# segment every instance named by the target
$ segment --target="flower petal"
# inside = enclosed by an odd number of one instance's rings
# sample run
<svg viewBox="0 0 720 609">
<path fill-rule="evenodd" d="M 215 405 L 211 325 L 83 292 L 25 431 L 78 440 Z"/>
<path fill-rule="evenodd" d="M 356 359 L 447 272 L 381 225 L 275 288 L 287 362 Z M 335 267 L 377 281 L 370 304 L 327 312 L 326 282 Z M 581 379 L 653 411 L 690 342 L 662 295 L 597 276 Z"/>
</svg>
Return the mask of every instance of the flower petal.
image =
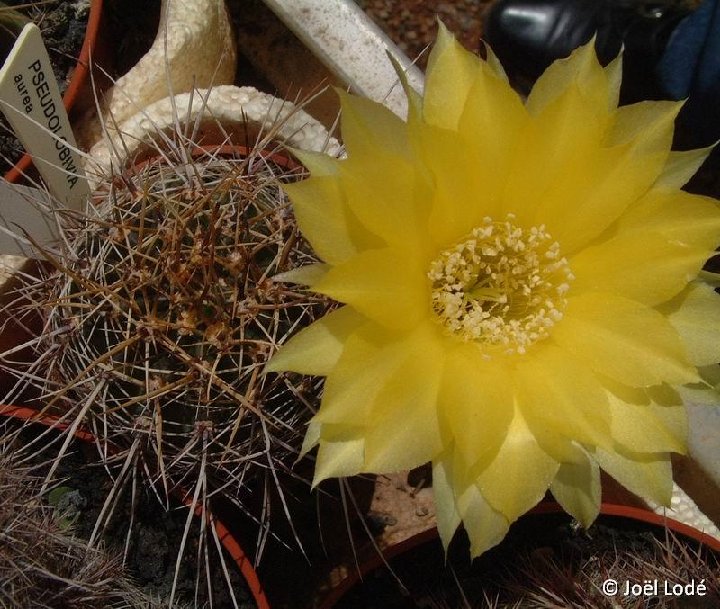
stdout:
<svg viewBox="0 0 720 609">
<path fill-rule="evenodd" d="M 615 440 L 628 450 L 638 453 L 649 453 L 670 452 L 685 453 L 687 448 L 687 437 L 688 431 L 687 414 L 680 398 L 673 390 L 669 391 L 670 403 L 660 404 L 654 401 L 651 393 L 645 390 L 619 386 L 608 382 L 608 396 L 612 420 L 612 433 Z"/>
<path fill-rule="evenodd" d="M 431 337 L 424 341 L 417 336 L 415 345 L 408 345 L 407 353 L 410 357 L 399 367 L 377 395 L 371 415 L 371 423 L 365 431 L 365 471 L 390 472 L 415 468 L 431 460 L 439 454 L 443 446 L 438 421 L 437 404 L 438 390 L 444 363 L 442 351 Z"/>
<path fill-rule="evenodd" d="M 360 251 L 369 247 L 377 247 L 382 242 L 366 230 L 348 209 L 342 187 L 338 177 L 321 175 L 295 183 L 283 185 L 293 204 L 293 210 L 298 224 L 305 238 L 312 243 L 314 251 L 327 263 L 334 264 L 342 262 Z"/>
<path fill-rule="evenodd" d="M 671 151 L 662 172 L 653 186 L 654 189 L 672 191 L 680 189 L 691 179 L 713 150 L 714 146 L 686 151 Z"/>
<path fill-rule="evenodd" d="M 277 372 L 285 370 L 291 370 L 302 374 L 321 375 L 328 375 L 336 365 L 342 353 L 347 338 L 363 323 L 363 318 L 349 307 L 343 307 L 328 314 L 302 330 L 283 345 L 272 357 L 265 366 L 265 372 Z"/>
<path fill-rule="evenodd" d="M 568 354 L 550 344 L 533 351 L 518 365 L 515 380 L 518 406 L 526 419 L 530 430 L 540 438 L 549 433 L 579 442 L 609 448 L 613 445 L 610 433 L 610 412 L 608 406 L 607 393 L 590 370 L 584 365 Z M 541 440 L 542 449 L 557 458 L 561 456 L 564 446 L 558 447 L 558 452 Z"/>
<path fill-rule="evenodd" d="M 463 48 L 442 23 L 439 23 L 437 39 L 428 58 L 428 66 L 425 86 L 423 110 L 425 120 L 430 124 L 447 129 L 455 129 L 462 113 L 478 71 L 478 57 Z"/>
<path fill-rule="evenodd" d="M 452 483 L 452 474 L 448 471 L 451 466 L 448 459 L 439 457 L 433 463 L 432 483 L 438 532 L 444 547 L 446 551 L 461 521 L 461 518 L 456 506 L 456 501 Z"/>
<path fill-rule="evenodd" d="M 314 419 L 321 423 L 341 425 L 351 423 L 362 426 L 370 424 L 370 416 L 373 403 L 380 389 L 410 355 L 406 350 L 407 343 L 402 340 L 395 340 L 375 324 L 367 323 L 345 339 L 342 353 L 325 382 L 323 396 L 320 408 Z"/>
<path fill-rule="evenodd" d="M 313 419 L 311 419 L 308 425 L 301 449 L 299 457 L 302 458 L 319 443 L 321 435 L 321 424 Z"/>
<path fill-rule="evenodd" d="M 720 206 L 716 200 L 683 192 L 666 192 L 658 190 L 652 190 L 635 204 L 627 210 L 618 223 L 617 233 L 630 233 L 641 242 L 646 233 L 659 233 L 671 241 L 675 241 L 692 247 L 707 248 L 709 254 L 720 242 Z"/>
<path fill-rule="evenodd" d="M 444 247 L 466 235 L 486 216 L 496 217 L 500 214 L 501 195 L 510 176 L 510 165 L 527 120 L 527 114 L 517 95 L 483 63 L 483 67 L 471 89 L 471 96 L 461 116 L 458 131 L 452 131 L 425 124 L 411 128 L 411 139 L 416 147 L 417 153 L 431 174 L 434 187 L 433 207 L 429 222 L 431 229 L 430 236 L 438 247 Z"/>
<path fill-rule="evenodd" d="M 360 439 L 350 439 L 352 440 L 331 442 L 320 440 L 316 459 L 314 476 L 312 486 L 316 486 L 324 480 L 333 477 L 344 477 L 356 475 L 362 471 L 364 455 L 364 441 Z"/>
<path fill-rule="evenodd" d="M 497 454 L 507 433 L 514 411 L 511 376 L 504 366 L 481 360 L 479 352 L 471 345 L 458 347 L 448 353 L 439 396 L 440 417 L 456 445 L 456 452 L 462 459 L 462 468 L 472 472 L 484 469 Z"/>
<path fill-rule="evenodd" d="M 657 503 L 669 507 L 672 494 L 672 468 L 668 453 L 645 453 L 639 454 L 617 450 L 606 452 L 601 449 L 596 449 L 593 456 L 600 466 L 604 470 L 624 487 L 638 496 L 651 499 Z"/>
<path fill-rule="evenodd" d="M 338 88 L 336 93 L 340 96 L 341 114 L 341 129 L 343 140 L 348 153 L 348 157 L 373 158 L 379 151 L 401 157 L 407 153 L 407 124 L 385 106 L 369 99 L 349 94 Z"/>
<path fill-rule="evenodd" d="M 412 327 L 428 315 L 431 301 L 429 283 L 424 259 L 419 259 L 415 252 L 397 248 L 384 248 L 365 251 L 343 263 L 335 266 L 318 282 L 313 286 L 314 290 L 341 302 L 348 304 L 364 315 L 390 329 L 398 330 Z"/>
<path fill-rule="evenodd" d="M 295 268 L 278 274 L 272 277 L 273 282 L 279 282 L 292 283 L 310 286 L 318 281 L 327 273 L 330 267 L 322 263 L 314 263 Z"/>
<path fill-rule="evenodd" d="M 617 98 L 619 91 L 619 81 L 613 77 L 615 65 L 609 70 L 602 68 L 598 60 L 593 40 L 575 49 L 568 58 L 556 61 L 544 71 L 535 84 L 527 100 L 528 111 L 534 115 L 538 114 L 571 87 L 576 85 L 586 104 L 592 106 L 596 112 L 608 113 L 617 107 Z"/>
<path fill-rule="evenodd" d="M 492 164 L 486 163 L 484 157 L 485 151 L 479 146 L 465 146 L 455 133 L 424 125 L 414 131 L 413 136 L 417 151 L 428 171 L 434 185 L 432 207 L 428 221 L 428 238 L 436 249 L 443 249 L 464 237 L 476 226 L 480 224 L 483 217 L 497 215 L 500 211 L 498 194 L 506 178 L 498 172 L 490 172 Z M 468 171 L 468 166 L 473 167 L 472 171 Z"/>
<path fill-rule="evenodd" d="M 632 232 L 622 232 L 615 237 L 597 245 L 585 248 L 570 259 L 570 266 L 575 277 L 572 287 L 572 291 L 607 291 L 652 306 L 672 298 L 699 272 L 707 258 L 707 251 L 699 248 L 691 248 L 676 241 L 670 241 L 663 235 L 646 230 L 642 235 Z"/>
<path fill-rule="evenodd" d="M 569 463 L 562 463 L 555 478 L 550 485 L 550 489 L 556 501 L 570 514 L 586 528 L 590 526 L 599 513 L 601 498 L 601 488 L 599 468 L 595 460 L 590 457 L 579 447 L 574 448 L 581 458 Z"/>
<path fill-rule="evenodd" d="M 703 283 L 693 282 L 685 290 L 674 299 L 659 307 L 660 312 L 666 315 L 669 321 L 678 332 L 687 350 L 689 359 L 695 366 L 705 366 L 720 362 L 720 297 L 713 288 Z"/>
<path fill-rule="evenodd" d="M 313 176 L 328 176 L 337 175 L 340 164 L 337 158 L 326 153 L 299 149 L 290 147 L 290 151 Z"/>
<path fill-rule="evenodd" d="M 509 530 L 510 520 L 493 508 L 477 487 L 471 485 L 461 494 L 457 501 L 458 510 L 461 516 L 471 543 L 471 556 L 476 557 L 500 543 Z"/>
<path fill-rule="evenodd" d="M 557 344 L 582 360 L 594 370 L 630 387 L 650 386 L 664 383 L 681 384 L 697 381 L 696 369 L 688 363 L 684 348 L 677 333 L 662 314 L 644 305 L 617 295 L 603 292 L 587 292 L 568 299 L 568 304 L 564 317 L 552 330 L 552 337 Z"/>
<path fill-rule="evenodd" d="M 537 192 L 525 194 L 527 201 L 536 203 L 533 225 L 546 224 L 549 231 L 560 244 L 564 255 L 569 255 L 601 234 L 630 206 L 652 186 L 666 163 L 672 137 L 673 120 L 680 106 L 661 102 L 650 102 L 640 111 L 627 110 L 630 106 L 622 107 L 616 112 L 613 128 L 609 130 L 583 106 L 578 95 L 574 99 L 569 91 L 567 100 L 560 98 L 539 117 L 538 138 L 532 145 L 535 150 L 545 151 L 546 158 L 538 161 L 545 173 L 538 176 L 538 169 L 534 167 L 531 184 Z M 604 145 L 597 129 L 602 131 L 606 139 Z"/>
<path fill-rule="evenodd" d="M 490 506 L 505 517 L 511 523 L 538 503 L 543 497 L 559 468 L 559 463 L 551 457 L 541 448 L 525 420 L 520 410 L 516 409 L 513 419 L 498 454 L 488 467 L 478 476 L 477 486 Z"/>
<path fill-rule="evenodd" d="M 348 206 L 367 230 L 376 235 L 389 245 L 422 249 L 427 242 L 427 220 L 431 207 L 432 195 L 424 168 L 411 165 L 406 159 L 377 149 L 371 157 L 356 156 L 350 158 L 343 164 L 341 175 Z"/>
<path fill-rule="evenodd" d="M 607 145 L 612 146 L 630 145 L 633 151 L 647 162 L 653 157 L 654 161 L 662 160 L 656 170 L 656 177 L 660 175 L 668 160 L 674 129 L 674 122 L 684 102 L 664 101 L 643 101 L 637 103 L 619 107 L 615 113 L 613 123 L 607 135 Z"/>
</svg>

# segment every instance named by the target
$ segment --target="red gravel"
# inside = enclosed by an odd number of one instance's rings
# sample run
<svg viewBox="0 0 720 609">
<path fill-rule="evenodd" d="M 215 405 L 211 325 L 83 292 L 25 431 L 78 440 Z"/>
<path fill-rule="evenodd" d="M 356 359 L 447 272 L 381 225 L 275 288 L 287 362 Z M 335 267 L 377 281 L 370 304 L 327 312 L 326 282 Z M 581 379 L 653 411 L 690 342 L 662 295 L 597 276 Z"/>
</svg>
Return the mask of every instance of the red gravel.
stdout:
<svg viewBox="0 0 720 609">
<path fill-rule="evenodd" d="M 411 59 L 418 58 L 418 64 L 423 70 L 426 64 L 427 48 L 435 39 L 438 18 L 452 31 L 465 47 L 473 51 L 477 50 L 482 30 L 482 15 L 493 0 L 459 0 L 443 1 L 405 0 L 356 0 L 357 4 L 370 16 Z"/>
</svg>

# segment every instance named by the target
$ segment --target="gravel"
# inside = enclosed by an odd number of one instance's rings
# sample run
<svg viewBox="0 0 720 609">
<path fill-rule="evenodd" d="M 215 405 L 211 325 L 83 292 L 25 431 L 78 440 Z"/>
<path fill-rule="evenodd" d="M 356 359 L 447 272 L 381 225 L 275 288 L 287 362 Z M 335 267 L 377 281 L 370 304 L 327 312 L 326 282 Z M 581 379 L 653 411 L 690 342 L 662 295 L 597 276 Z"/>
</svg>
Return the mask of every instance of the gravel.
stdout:
<svg viewBox="0 0 720 609">
<path fill-rule="evenodd" d="M 428 46 L 434 41 L 437 29 L 437 19 L 441 20 L 466 48 L 473 51 L 478 49 L 482 28 L 483 14 L 493 0 L 456 0 L 443 2 L 419 0 L 354 0 L 390 37 L 411 59 L 416 59 L 419 66 L 424 70 L 426 66 Z"/>
</svg>

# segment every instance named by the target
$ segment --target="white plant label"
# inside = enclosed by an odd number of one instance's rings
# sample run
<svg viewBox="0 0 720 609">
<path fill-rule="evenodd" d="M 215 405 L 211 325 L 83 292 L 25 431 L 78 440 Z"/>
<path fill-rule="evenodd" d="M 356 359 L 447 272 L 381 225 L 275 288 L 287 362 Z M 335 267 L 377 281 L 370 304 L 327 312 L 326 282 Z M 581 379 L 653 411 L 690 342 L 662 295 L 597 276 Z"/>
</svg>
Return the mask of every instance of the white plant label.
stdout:
<svg viewBox="0 0 720 609">
<path fill-rule="evenodd" d="M 81 167 L 79 155 L 74 151 L 76 144 L 44 43 L 39 29 L 34 23 L 28 23 L 21 32 L 0 71 L 0 107 L 18 138 L 31 155 L 51 194 L 62 204 L 71 209 L 82 210 L 89 191 L 87 179 Z"/>
</svg>

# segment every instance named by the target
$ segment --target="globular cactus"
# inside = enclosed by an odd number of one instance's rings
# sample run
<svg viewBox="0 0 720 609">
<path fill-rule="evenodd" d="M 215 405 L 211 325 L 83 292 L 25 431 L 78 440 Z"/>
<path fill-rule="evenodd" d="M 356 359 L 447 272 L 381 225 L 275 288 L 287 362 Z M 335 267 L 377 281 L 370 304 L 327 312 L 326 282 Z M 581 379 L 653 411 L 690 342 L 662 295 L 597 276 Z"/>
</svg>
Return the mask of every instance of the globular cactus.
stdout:
<svg viewBox="0 0 720 609">
<path fill-rule="evenodd" d="M 243 494 L 248 481 L 259 473 L 278 486 L 280 470 L 288 471 L 297 454 L 319 390 L 319 381 L 290 374 L 263 374 L 264 364 L 288 335 L 326 312 L 329 302 L 272 279 L 277 274 L 315 261 L 307 243 L 300 237 L 281 183 L 302 178 L 301 166 L 253 147 L 229 156 L 219 151 L 200 151 L 189 145 L 177 145 L 117 176 L 96 194 L 87 214 L 64 221 L 62 256 L 44 252 L 52 267 L 44 278 L 27 284 L 21 294 L 43 318 L 43 331 L 34 344 L 36 360 L 19 373 L 22 383 L 39 386 L 45 411 L 89 428 L 96 435 L 101 453 L 127 465 L 116 475 L 130 479 L 129 471 L 141 472 L 160 490 L 181 486 L 200 498 L 217 491 L 244 507 Z"/>
</svg>

